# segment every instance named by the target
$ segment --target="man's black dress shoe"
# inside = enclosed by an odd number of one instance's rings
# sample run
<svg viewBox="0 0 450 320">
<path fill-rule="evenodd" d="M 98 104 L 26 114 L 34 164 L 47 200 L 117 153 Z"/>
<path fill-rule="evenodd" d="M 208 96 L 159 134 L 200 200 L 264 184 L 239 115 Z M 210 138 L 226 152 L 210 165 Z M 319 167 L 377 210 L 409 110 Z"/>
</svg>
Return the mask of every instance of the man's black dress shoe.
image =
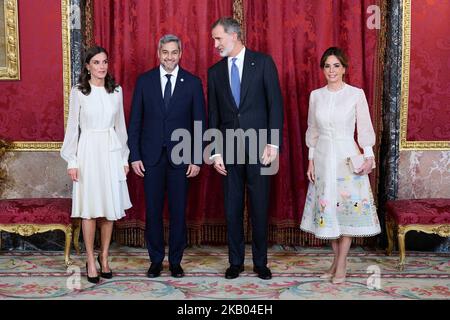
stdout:
<svg viewBox="0 0 450 320">
<path fill-rule="evenodd" d="M 238 277 L 240 273 L 244 271 L 244 267 L 243 265 L 239 266 L 232 265 L 226 270 L 225 274 L 225 278 L 228 279 L 233 279 Z"/>
<path fill-rule="evenodd" d="M 270 269 L 267 267 L 266 266 L 258 267 L 255 266 L 253 269 L 254 272 L 257 273 L 258 277 L 264 280 L 268 280 L 272 278 L 272 275 Z"/>
<path fill-rule="evenodd" d="M 152 278 L 159 277 L 161 273 L 162 269 L 162 263 L 151 263 L 151 265 L 147 272 L 147 277 Z"/>
<path fill-rule="evenodd" d="M 184 276 L 184 272 L 180 264 L 173 264 L 175 265 L 170 265 L 169 269 L 170 269 L 172 277 L 179 278 L 180 278 Z"/>
</svg>

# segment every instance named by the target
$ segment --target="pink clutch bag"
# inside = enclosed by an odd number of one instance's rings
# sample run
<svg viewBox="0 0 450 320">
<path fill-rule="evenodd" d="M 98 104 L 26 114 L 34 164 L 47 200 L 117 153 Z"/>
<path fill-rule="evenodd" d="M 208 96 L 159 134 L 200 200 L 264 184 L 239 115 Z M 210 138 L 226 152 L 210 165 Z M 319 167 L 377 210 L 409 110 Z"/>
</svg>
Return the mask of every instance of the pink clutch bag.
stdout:
<svg viewBox="0 0 450 320">
<path fill-rule="evenodd" d="M 355 173 L 358 173 L 358 171 L 357 171 L 363 164 L 365 160 L 363 154 L 359 154 L 347 158 L 347 163 L 349 166 L 351 171 Z M 375 160 L 373 163 L 372 169 L 376 168 L 375 167 Z"/>
</svg>

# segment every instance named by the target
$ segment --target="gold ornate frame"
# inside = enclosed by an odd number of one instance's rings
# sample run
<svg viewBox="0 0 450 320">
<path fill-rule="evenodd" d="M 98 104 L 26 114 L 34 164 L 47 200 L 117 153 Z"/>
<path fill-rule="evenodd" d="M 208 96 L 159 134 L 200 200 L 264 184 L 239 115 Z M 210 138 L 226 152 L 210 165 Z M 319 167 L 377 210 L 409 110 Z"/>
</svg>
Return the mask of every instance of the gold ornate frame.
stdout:
<svg viewBox="0 0 450 320">
<path fill-rule="evenodd" d="M 0 66 L 0 80 L 20 80 L 20 70 L 19 47 L 18 18 L 18 13 L 17 0 L 3 0 L 4 14 L 5 42 L 6 66 Z"/>
<path fill-rule="evenodd" d="M 71 69 L 70 46 L 70 27 L 69 23 L 70 13 L 70 0 L 61 0 L 62 31 L 63 72 L 63 89 L 64 111 L 64 127 L 65 129 L 69 108 L 68 104 L 69 102 L 69 96 L 71 88 Z M 57 151 L 62 147 L 62 142 L 54 142 L 14 141 L 11 148 L 8 150 L 13 151 Z"/>
<path fill-rule="evenodd" d="M 450 150 L 450 141 L 408 141 L 407 138 L 408 103 L 409 99 L 410 64 L 411 24 L 411 0 L 403 0 L 402 31 L 402 64 L 401 87 L 401 101 L 400 124 L 400 150 Z"/>
</svg>

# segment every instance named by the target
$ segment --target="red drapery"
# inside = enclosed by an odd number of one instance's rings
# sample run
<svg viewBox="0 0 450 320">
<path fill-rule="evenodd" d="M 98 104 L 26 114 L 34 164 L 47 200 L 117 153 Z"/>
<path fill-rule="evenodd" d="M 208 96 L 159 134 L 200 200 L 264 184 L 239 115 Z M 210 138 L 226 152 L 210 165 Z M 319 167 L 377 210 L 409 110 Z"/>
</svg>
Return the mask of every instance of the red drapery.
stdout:
<svg viewBox="0 0 450 320">
<path fill-rule="evenodd" d="M 372 111 L 375 91 L 377 51 L 377 30 L 367 29 L 367 6 L 379 2 L 375 0 L 325 0 L 315 1 L 283 0 L 249 0 L 243 2 L 246 43 L 249 48 L 271 54 L 277 65 L 284 97 L 285 123 L 283 140 L 284 146 L 280 159 L 280 171 L 272 180 L 269 237 L 272 242 L 283 244 L 321 244 L 318 240 L 299 231 L 299 225 L 305 199 L 307 185 L 306 176 L 307 149 L 304 142 L 309 94 L 314 89 L 325 84 L 319 66 L 319 59 L 325 49 L 333 45 L 341 46 L 348 52 L 350 63 L 347 81 L 353 85 L 364 88 Z M 95 0 L 94 5 L 94 38 L 96 43 L 105 47 L 110 53 L 112 72 L 123 87 L 125 114 L 129 114 L 131 97 L 137 75 L 157 65 L 157 40 L 165 33 L 176 33 L 185 44 L 181 65 L 186 69 L 200 76 L 205 87 L 207 68 L 220 58 L 214 51 L 210 33 L 211 24 L 220 16 L 232 16 L 233 0 L 212 1 L 202 0 L 175 1 L 171 0 L 131 1 Z M 191 181 L 187 215 L 189 243 L 226 243 L 226 235 L 221 180 L 211 167 L 204 166 L 199 178 Z M 131 245 L 143 245 L 143 232 L 145 217 L 145 207 L 142 181 L 130 174 L 129 185 L 133 206 L 127 213 L 127 217 L 117 224 L 116 240 Z M 248 225 L 247 240 L 250 236 L 250 230 Z"/>
</svg>

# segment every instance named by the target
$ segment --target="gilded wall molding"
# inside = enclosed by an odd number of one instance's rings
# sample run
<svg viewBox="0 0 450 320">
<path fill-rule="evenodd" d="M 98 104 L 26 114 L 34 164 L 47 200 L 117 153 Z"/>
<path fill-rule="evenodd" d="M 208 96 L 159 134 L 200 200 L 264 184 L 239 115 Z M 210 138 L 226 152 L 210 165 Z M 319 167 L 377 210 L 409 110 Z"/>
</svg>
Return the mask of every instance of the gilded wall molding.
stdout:
<svg viewBox="0 0 450 320">
<path fill-rule="evenodd" d="M 244 10 L 244 6 L 243 1 L 245 0 L 233 0 L 233 18 L 237 20 L 240 23 L 242 32 L 242 41 L 245 45 L 246 33 L 245 19 Z"/>
<path fill-rule="evenodd" d="M 70 0 L 61 0 L 61 12 L 62 34 L 62 49 L 63 55 L 62 59 L 63 65 L 63 94 L 64 116 L 64 127 L 65 129 L 69 110 L 69 98 L 71 87 L 71 66 L 70 43 L 70 27 L 69 20 L 71 8 L 70 5 Z M 12 146 L 9 150 L 12 151 L 59 151 L 62 145 L 62 142 L 42 141 L 13 141 Z"/>
<path fill-rule="evenodd" d="M 94 45 L 95 41 L 94 40 L 93 30 L 94 22 L 94 17 L 93 0 L 85 0 L 84 15 L 85 19 L 84 20 L 84 28 L 83 32 L 84 36 L 84 46 L 88 48 Z"/>
<path fill-rule="evenodd" d="M 18 20 L 18 13 L 17 0 L 4 0 L 3 3 L 5 42 L 5 65 L 0 67 L 0 80 L 20 80 L 20 66 L 19 43 Z"/>
<path fill-rule="evenodd" d="M 402 31 L 402 60 L 401 101 L 400 124 L 400 150 L 450 150 L 450 141 L 407 141 L 407 134 L 408 109 L 409 93 L 410 69 L 411 32 L 411 0 L 403 0 Z"/>
</svg>

